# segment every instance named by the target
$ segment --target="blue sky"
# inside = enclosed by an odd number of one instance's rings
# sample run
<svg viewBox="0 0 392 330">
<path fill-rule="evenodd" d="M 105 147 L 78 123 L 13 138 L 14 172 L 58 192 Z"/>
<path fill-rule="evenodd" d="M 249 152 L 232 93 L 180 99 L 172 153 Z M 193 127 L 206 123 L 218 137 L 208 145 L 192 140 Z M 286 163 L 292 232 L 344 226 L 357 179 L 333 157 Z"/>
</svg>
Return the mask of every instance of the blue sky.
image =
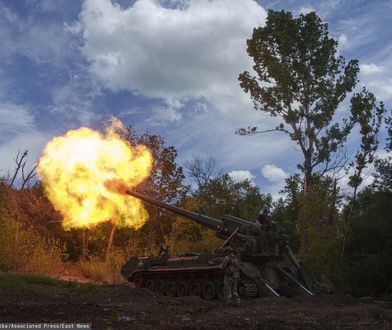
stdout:
<svg viewBox="0 0 392 330">
<path fill-rule="evenodd" d="M 237 128 L 256 124 L 264 128 L 274 127 L 275 121 L 255 111 L 247 95 L 240 89 L 237 78 L 239 73 L 250 68 L 252 63 L 246 53 L 246 39 L 250 37 L 253 28 L 264 24 L 267 9 L 289 10 L 296 14 L 315 10 L 324 21 L 328 22 L 330 34 L 340 41 L 339 53 L 347 58 L 359 58 L 361 69 L 359 88 L 366 85 L 388 108 L 392 108 L 392 28 L 392 0 L 311 1 L 289 0 L 273 1 L 231 0 L 161 0 L 116 1 L 102 0 L 0 0 L 0 176 L 14 167 L 13 160 L 18 150 L 29 149 L 31 163 L 37 160 L 44 145 L 53 136 L 64 134 L 67 130 L 84 126 L 102 129 L 112 114 L 128 125 L 133 125 L 138 132 L 147 131 L 161 135 L 178 150 L 178 160 L 181 165 L 195 155 L 202 158 L 215 157 L 218 168 L 231 173 L 235 179 L 250 178 L 265 192 L 276 194 L 282 187 L 284 178 L 296 172 L 296 164 L 302 159 L 299 151 L 286 137 L 277 133 L 243 137 L 233 134 Z M 356 145 L 357 137 L 354 133 L 350 138 L 349 148 Z M 338 116 L 344 116 L 348 108 L 341 106 Z"/>
</svg>

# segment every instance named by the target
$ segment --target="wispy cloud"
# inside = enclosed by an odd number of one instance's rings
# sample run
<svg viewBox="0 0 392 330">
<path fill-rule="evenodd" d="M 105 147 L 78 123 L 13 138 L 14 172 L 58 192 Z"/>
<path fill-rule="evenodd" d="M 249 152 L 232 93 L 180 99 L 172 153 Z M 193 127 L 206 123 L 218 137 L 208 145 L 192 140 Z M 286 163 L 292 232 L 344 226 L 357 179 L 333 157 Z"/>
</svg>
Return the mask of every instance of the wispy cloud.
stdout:
<svg viewBox="0 0 392 330">
<path fill-rule="evenodd" d="M 248 170 L 233 170 L 235 171 L 231 171 L 228 173 L 231 178 L 232 178 L 234 182 L 239 182 L 243 181 L 248 180 L 254 185 L 253 179 L 256 177 Z"/>
<path fill-rule="evenodd" d="M 24 107 L 13 104 L 0 104 L 0 176 L 5 176 L 14 166 L 14 158 L 19 150 L 21 151 L 28 150 L 31 164 L 36 161 L 44 144 L 49 139 L 49 134 L 40 132 L 35 125 L 34 116 Z"/>
<path fill-rule="evenodd" d="M 373 63 L 369 63 L 371 64 L 361 64 L 360 67 L 361 73 L 366 74 L 364 75 L 376 73 L 380 73 L 384 71 L 384 68 Z"/>
<path fill-rule="evenodd" d="M 14 136 L 23 132 L 28 131 L 34 128 L 34 118 L 32 114 L 24 107 L 13 104 L 9 104 L 0 104 L 0 143 Z"/>
</svg>

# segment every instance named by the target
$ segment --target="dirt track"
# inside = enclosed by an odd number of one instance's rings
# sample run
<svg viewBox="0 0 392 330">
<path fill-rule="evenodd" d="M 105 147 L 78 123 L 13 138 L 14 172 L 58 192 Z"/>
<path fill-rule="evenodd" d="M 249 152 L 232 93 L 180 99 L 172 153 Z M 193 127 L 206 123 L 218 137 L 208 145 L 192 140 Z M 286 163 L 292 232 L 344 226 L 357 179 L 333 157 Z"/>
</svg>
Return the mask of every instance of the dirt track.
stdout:
<svg viewBox="0 0 392 330">
<path fill-rule="evenodd" d="M 92 322 L 92 329 L 236 329 L 240 328 L 253 329 L 392 329 L 392 304 L 383 302 L 364 301 L 341 295 L 323 295 L 315 297 L 277 298 L 268 298 L 245 301 L 242 307 L 225 307 L 218 301 L 205 301 L 196 297 L 172 298 L 156 295 L 144 289 L 135 289 L 124 286 L 101 287 L 90 292 L 80 292 L 46 285 L 36 289 L 45 291 L 45 295 L 38 293 L 21 293 L 0 292 L 0 322 Z"/>
</svg>

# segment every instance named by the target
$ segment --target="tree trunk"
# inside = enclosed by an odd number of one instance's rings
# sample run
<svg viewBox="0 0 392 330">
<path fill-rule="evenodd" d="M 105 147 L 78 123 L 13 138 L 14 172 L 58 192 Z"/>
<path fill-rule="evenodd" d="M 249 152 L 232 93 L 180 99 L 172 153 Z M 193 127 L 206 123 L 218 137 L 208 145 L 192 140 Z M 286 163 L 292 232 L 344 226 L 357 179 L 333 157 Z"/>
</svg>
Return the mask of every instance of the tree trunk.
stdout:
<svg viewBox="0 0 392 330">
<path fill-rule="evenodd" d="M 354 188 L 353 195 L 349 212 L 348 217 L 347 215 L 346 225 L 343 231 L 342 245 L 341 252 L 341 257 L 344 257 L 346 241 L 348 239 L 346 239 L 348 234 L 351 221 L 351 218 L 354 210 L 356 199 L 356 197 L 358 186 L 357 184 Z"/>
<path fill-rule="evenodd" d="M 311 188 L 311 184 L 312 170 L 309 158 L 311 157 L 306 156 L 304 163 L 304 194 L 305 196 L 310 192 Z"/>
<path fill-rule="evenodd" d="M 82 230 L 82 252 L 81 256 L 82 260 L 85 260 L 87 258 L 88 252 L 88 238 L 89 230 L 86 228 Z"/>
<path fill-rule="evenodd" d="M 117 225 L 118 224 L 112 223 L 112 229 L 109 238 L 106 254 L 106 257 L 105 262 L 108 263 L 110 259 L 111 253 L 112 255 L 112 251 L 113 239 L 114 235 Z"/>
</svg>

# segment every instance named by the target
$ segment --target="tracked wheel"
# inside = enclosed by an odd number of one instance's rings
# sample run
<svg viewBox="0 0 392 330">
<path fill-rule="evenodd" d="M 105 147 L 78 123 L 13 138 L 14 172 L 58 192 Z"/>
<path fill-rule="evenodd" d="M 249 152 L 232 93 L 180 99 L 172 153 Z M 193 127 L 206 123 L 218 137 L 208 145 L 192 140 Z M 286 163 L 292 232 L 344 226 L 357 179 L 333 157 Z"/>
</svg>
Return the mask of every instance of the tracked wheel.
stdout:
<svg viewBox="0 0 392 330">
<path fill-rule="evenodd" d="M 193 282 L 190 284 L 189 293 L 190 295 L 197 296 L 201 296 L 201 284 L 198 282 Z"/>
<path fill-rule="evenodd" d="M 202 297 L 207 300 L 211 300 L 215 298 L 216 292 L 215 285 L 214 283 L 210 281 L 207 281 L 203 283 L 202 290 Z"/>
<path fill-rule="evenodd" d="M 183 281 L 181 282 L 179 282 L 177 286 L 177 296 L 179 297 L 188 296 L 189 292 L 189 287 L 187 282 Z"/>
<path fill-rule="evenodd" d="M 170 281 L 166 283 L 166 286 L 165 291 L 166 295 L 171 297 L 175 297 L 177 293 L 177 286 L 175 282 L 174 281 Z"/>
<path fill-rule="evenodd" d="M 148 280 L 147 280 L 145 284 L 145 288 L 146 288 L 150 291 L 154 292 L 155 287 L 155 283 L 154 280 L 150 279 Z"/>
<path fill-rule="evenodd" d="M 133 278 L 133 282 L 137 288 L 139 288 L 144 287 L 145 281 L 142 275 L 143 274 L 135 274 Z"/>
<path fill-rule="evenodd" d="M 165 281 L 161 280 L 157 280 L 159 281 L 156 281 L 155 288 L 155 292 L 156 292 L 163 295 L 165 293 L 165 289 L 166 285 Z"/>
</svg>

